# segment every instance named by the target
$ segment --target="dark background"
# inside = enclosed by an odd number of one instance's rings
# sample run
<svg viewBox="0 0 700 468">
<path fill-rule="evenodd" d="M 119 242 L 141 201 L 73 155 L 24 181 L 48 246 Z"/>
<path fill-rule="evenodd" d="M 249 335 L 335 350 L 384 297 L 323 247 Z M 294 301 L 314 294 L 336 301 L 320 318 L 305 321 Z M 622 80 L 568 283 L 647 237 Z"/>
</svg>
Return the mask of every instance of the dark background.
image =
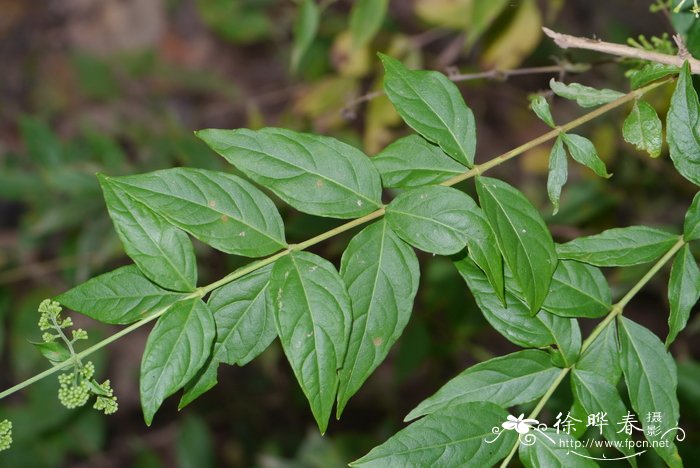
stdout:
<svg viewBox="0 0 700 468">
<path fill-rule="evenodd" d="M 453 66 L 464 72 L 549 65 L 565 60 L 594 64 L 587 72 L 564 80 L 628 91 L 625 67 L 612 58 L 584 52 L 564 53 L 540 35 L 540 24 L 571 34 L 624 42 L 630 37 L 675 33 L 668 14 L 649 12 L 650 1 L 511 1 L 492 25 L 469 47 L 464 38 L 475 27 L 466 16 L 453 13 L 470 0 L 393 0 L 380 33 L 365 51 L 351 51 L 346 33 L 351 1 L 326 2 L 319 33 L 295 75 L 289 69 L 296 5 L 288 0 L 167 0 L 0 0 L 0 387 L 7 388 L 49 366 L 26 340 L 39 340 L 37 305 L 41 300 L 128 262 L 111 226 L 94 173 L 129 174 L 182 165 L 231 170 L 191 134 L 195 129 L 277 126 L 332 135 L 374 154 L 395 138 L 408 133 L 383 97 L 342 112 L 352 99 L 377 87 L 382 73 L 374 52 L 388 52 L 415 67 L 443 70 Z M 135 331 L 95 357 L 99 377 L 109 377 L 119 399 L 120 411 L 107 418 L 88 408 L 68 412 L 58 404 L 54 376 L 1 403 L 0 417 L 13 420 L 15 445 L 0 455 L 0 465 L 42 467 L 191 466 L 342 467 L 403 427 L 403 416 L 455 374 L 475 363 L 516 349 L 486 324 L 448 259 L 421 255 L 421 285 L 410 324 L 386 361 L 349 403 L 342 420 L 332 422 L 325 437 L 320 438 L 306 403 L 277 343 L 245 368 L 221 366 L 218 386 L 178 414 L 175 397 L 167 400 L 150 429 L 144 426 L 138 399 L 138 368 L 148 330 Z M 654 160 L 622 141 L 620 132 L 624 109 L 613 111 L 578 131 L 591 139 L 615 176 L 606 182 L 572 164 L 559 215 L 552 218 L 545 188 L 549 144 L 539 147 L 491 172 L 519 187 L 542 210 L 558 242 L 611 227 L 644 224 L 678 230 L 696 188 L 677 175 L 665 152 Z M 483 162 L 543 133 L 547 128 L 527 109 L 529 94 L 547 90 L 552 73 L 463 82 L 460 87 L 477 120 L 477 161 Z M 689 467 L 700 458 L 696 418 L 700 417 L 699 321 L 696 315 L 670 349 L 679 362 L 681 421 L 689 436 L 679 447 Z M 668 308 L 665 268 L 628 307 L 625 314 L 665 337 Z M 202 285 L 217 279 L 245 262 L 196 243 Z M 299 242 L 340 223 L 303 215 L 281 205 L 290 243 Z M 605 271 L 619 298 L 647 269 L 643 267 Z M 351 233 L 323 243 L 312 249 L 337 263 Z M 567 389 L 557 392 L 541 420 L 550 422 L 572 402 Z M 573 104 L 555 98 L 553 105 L 556 122 L 563 123 L 585 112 Z M 94 343 L 114 330 L 73 314 L 76 324 L 88 329 Z M 664 116 L 672 88 L 668 85 L 648 98 Z M 652 455 L 640 461 L 640 466 L 658 466 Z M 584 335 L 595 324 L 581 319 Z M 471 183 L 460 188 L 473 193 Z"/>
</svg>

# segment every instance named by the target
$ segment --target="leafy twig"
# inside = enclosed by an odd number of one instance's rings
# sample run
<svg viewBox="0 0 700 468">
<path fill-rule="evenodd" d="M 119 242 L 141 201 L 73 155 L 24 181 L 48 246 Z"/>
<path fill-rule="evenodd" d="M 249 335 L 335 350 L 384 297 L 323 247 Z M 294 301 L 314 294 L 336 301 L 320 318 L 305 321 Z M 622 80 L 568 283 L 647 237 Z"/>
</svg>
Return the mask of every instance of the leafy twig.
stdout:
<svg viewBox="0 0 700 468">
<path fill-rule="evenodd" d="M 637 99 L 646 93 L 673 80 L 671 77 L 655 82 L 631 92 L 578 118 L 571 121 L 484 163 L 475 165 L 469 171 L 445 181 L 442 185 L 451 186 L 480 174 L 539 145 L 557 137 L 561 132 L 565 132 L 584 124 L 607 112 L 633 100 Z M 207 286 L 199 288 L 189 295 L 184 296 L 182 300 L 189 300 L 195 298 L 200 298 L 217 288 L 233 281 L 274 262 L 294 251 L 304 250 L 319 243 L 384 215 L 384 207 L 365 216 L 355 219 L 301 243 L 293 245 L 269 257 L 253 262 L 242 268 Z M 102 341 L 76 354 L 73 359 L 79 360 L 87 356 L 139 328 L 155 320 L 166 313 L 172 306 L 167 306 L 153 312 L 145 318 L 126 327 Z M 0 393 L 0 400 L 24 388 L 33 383 L 71 366 L 74 362 L 64 361 Z"/>
<path fill-rule="evenodd" d="M 679 239 L 647 272 L 625 295 L 622 299 L 612 306 L 607 316 L 599 323 L 586 340 L 583 341 L 580 351 L 581 355 L 592 345 L 601 333 L 615 318 L 623 313 L 624 308 L 629 302 L 658 272 L 662 267 L 668 263 L 685 244 L 682 235 Z M 531 419 L 536 418 L 569 372 L 570 372 L 573 366 L 562 369 L 553 382 L 538 402 L 536 406 L 527 418 Z M 501 468 L 505 468 L 514 456 L 520 444 L 516 443 L 511 451 L 501 464 Z"/>
</svg>

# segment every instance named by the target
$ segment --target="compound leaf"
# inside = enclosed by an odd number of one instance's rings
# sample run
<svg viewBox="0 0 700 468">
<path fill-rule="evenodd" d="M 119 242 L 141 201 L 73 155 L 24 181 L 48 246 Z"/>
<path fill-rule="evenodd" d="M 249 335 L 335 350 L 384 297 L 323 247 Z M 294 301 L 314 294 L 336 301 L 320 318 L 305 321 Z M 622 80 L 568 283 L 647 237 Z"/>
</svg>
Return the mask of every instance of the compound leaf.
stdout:
<svg viewBox="0 0 700 468">
<path fill-rule="evenodd" d="M 365 215 L 381 207 L 381 178 L 368 157 L 356 148 L 332 138 L 276 128 L 267 128 L 256 131 L 246 129 L 230 130 L 208 129 L 197 132 L 197 136 L 251 179 L 269 189 L 287 203 L 300 211 L 315 215 L 340 218 L 353 218 Z"/>
<path fill-rule="evenodd" d="M 166 314 L 160 317 L 148 338 L 141 363 L 140 392 L 142 407 L 146 424 L 150 426 L 154 415 L 165 399 L 189 382 L 204 364 L 209 356 L 216 331 L 214 320 L 210 310 L 199 298 L 175 303 Z"/>
<path fill-rule="evenodd" d="M 309 402 L 321 433 L 325 433 L 339 383 L 338 371 L 344 363 L 352 321 L 350 300 L 342 279 L 331 263 L 309 252 L 293 252 L 275 262 L 270 283 L 270 298 L 273 304 L 277 329 L 283 349 L 298 381 Z"/>
<path fill-rule="evenodd" d="M 502 181 L 490 178 L 479 177 L 476 184 L 482 208 L 494 232 L 498 246 L 519 287 L 532 314 L 537 313 L 542 305 L 548 292 L 552 277 L 557 265 L 557 258 L 552 237 L 540 215 L 534 207 L 517 189 Z"/>
<path fill-rule="evenodd" d="M 404 243 L 390 228 L 385 219 L 367 227 L 353 238 L 342 256 L 340 274 L 344 281 L 351 299 L 353 318 L 347 354 L 340 375 L 337 414 L 341 414 L 350 397 L 356 393 L 367 378 L 386 357 L 391 347 L 400 336 L 410 317 L 419 279 L 419 264 L 413 249 Z"/>
<path fill-rule="evenodd" d="M 188 232 L 202 241 L 223 252 L 250 257 L 264 256 L 286 247 L 283 222 L 273 202 L 259 190 L 241 178 L 225 173 L 199 169 L 175 168 L 132 176 L 106 178 L 108 182 L 118 187 L 132 198 L 145 205 L 172 224 Z"/>
<path fill-rule="evenodd" d="M 476 129 L 473 113 L 466 105 L 457 86 L 441 73 L 433 71 L 413 71 L 408 69 L 400 62 L 383 54 L 379 54 L 385 69 L 384 89 L 393 105 L 406 123 L 425 138 L 441 147 L 445 152 L 457 161 L 469 167 L 473 166 L 476 143 Z"/>
<path fill-rule="evenodd" d="M 557 245 L 557 252 L 560 258 L 574 260 L 597 266 L 607 267 L 618 266 L 631 266 L 650 262 L 656 260 L 670 249 L 678 241 L 678 236 L 668 232 L 644 226 L 630 226 L 630 227 L 610 229 L 598 234 L 579 238 L 566 243 Z"/>
<path fill-rule="evenodd" d="M 549 354 L 542 350 L 525 350 L 479 363 L 467 369 L 446 383 L 434 394 L 422 402 L 406 416 L 405 421 L 409 421 L 430 413 L 467 402 L 480 401 L 488 401 L 502 407 L 509 407 L 529 402 L 539 398 L 554 381 L 561 370 L 552 366 Z"/>
<path fill-rule="evenodd" d="M 89 317 L 104 323 L 113 324 L 128 324 L 144 318 L 150 314 L 170 305 L 184 298 L 185 294 L 164 290 L 147 279 L 135 265 L 129 265 L 95 277 L 58 296 L 56 300 L 65 306 Z"/>
</svg>

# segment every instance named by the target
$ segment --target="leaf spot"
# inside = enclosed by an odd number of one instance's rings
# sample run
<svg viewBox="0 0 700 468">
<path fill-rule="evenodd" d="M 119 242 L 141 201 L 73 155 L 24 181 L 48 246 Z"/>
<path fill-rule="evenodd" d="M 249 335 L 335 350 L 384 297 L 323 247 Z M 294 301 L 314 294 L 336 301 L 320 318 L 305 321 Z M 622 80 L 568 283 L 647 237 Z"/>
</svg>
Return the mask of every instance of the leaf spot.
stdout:
<svg viewBox="0 0 700 468">
<path fill-rule="evenodd" d="M 228 216 L 224 214 L 220 216 L 221 221 L 225 223 L 228 221 Z"/>
<path fill-rule="evenodd" d="M 212 208 L 216 207 L 216 201 L 214 200 L 209 200 L 208 203 L 208 205 Z"/>
<path fill-rule="evenodd" d="M 241 231 L 239 234 L 239 237 L 245 237 L 246 235 L 245 231 Z"/>
<path fill-rule="evenodd" d="M 379 347 L 383 342 L 383 338 L 379 337 L 374 337 L 372 340 L 373 345 Z"/>
<path fill-rule="evenodd" d="M 362 202 L 362 201 L 358 199 L 356 202 L 357 206 L 360 207 L 361 207 L 363 203 Z"/>
<path fill-rule="evenodd" d="M 316 184 L 315 184 L 317 188 L 321 189 L 324 185 L 324 181 L 321 179 L 317 179 Z"/>
</svg>

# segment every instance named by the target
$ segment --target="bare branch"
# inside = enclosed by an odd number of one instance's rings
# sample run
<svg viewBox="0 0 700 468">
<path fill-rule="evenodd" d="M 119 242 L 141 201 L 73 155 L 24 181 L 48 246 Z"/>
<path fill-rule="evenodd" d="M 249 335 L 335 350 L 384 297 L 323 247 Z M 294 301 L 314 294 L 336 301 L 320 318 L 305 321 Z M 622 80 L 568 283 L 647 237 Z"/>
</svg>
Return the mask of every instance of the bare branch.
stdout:
<svg viewBox="0 0 700 468">
<path fill-rule="evenodd" d="M 621 57 L 631 58 L 653 62 L 680 67 L 682 66 L 684 61 L 687 59 L 690 65 L 692 73 L 696 74 L 700 74 L 700 61 L 694 58 L 688 54 L 686 58 L 680 55 L 670 55 L 651 51 L 647 51 L 621 44 L 605 42 L 598 40 L 562 34 L 545 27 L 543 31 L 548 36 L 560 47 L 564 49 L 571 48 L 591 50 Z"/>
</svg>

